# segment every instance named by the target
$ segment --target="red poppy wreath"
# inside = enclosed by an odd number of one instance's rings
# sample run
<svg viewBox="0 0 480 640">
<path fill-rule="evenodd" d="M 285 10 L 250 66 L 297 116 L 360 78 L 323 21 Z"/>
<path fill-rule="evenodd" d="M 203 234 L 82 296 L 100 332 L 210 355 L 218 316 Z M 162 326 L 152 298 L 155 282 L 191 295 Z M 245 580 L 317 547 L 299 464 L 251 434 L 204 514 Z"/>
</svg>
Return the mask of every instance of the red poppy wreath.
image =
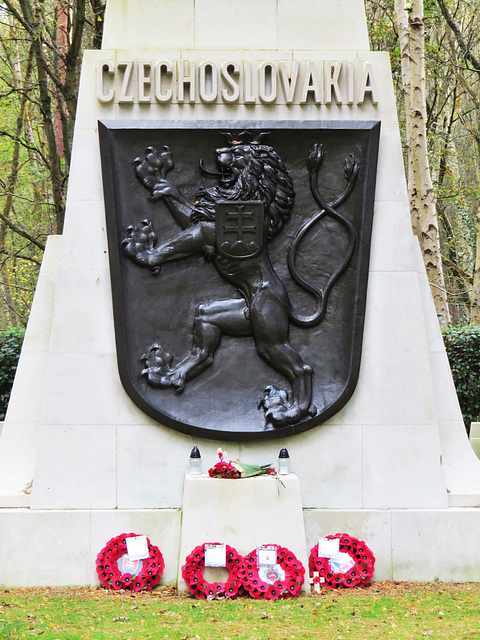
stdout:
<svg viewBox="0 0 480 640">
<path fill-rule="evenodd" d="M 368 585 L 371 581 L 374 571 L 375 558 L 372 552 L 365 543 L 352 536 L 344 533 L 326 536 L 328 540 L 339 539 L 339 553 L 349 557 L 342 568 L 341 561 L 334 562 L 330 559 L 318 556 L 318 544 L 311 549 L 309 560 L 309 571 L 313 582 L 323 584 L 328 587 L 335 588 L 344 587 L 349 588 Z"/>
<path fill-rule="evenodd" d="M 205 567 L 205 543 L 194 548 L 192 552 L 186 557 L 185 563 L 182 568 L 182 576 L 191 594 L 199 599 L 210 600 L 220 597 L 232 598 L 239 594 L 242 590 L 242 583 L 239 574 L 240 570 L 243 565 L 243 559 L 233 547 L 225 544 L 226 562 L 226 568 L 229 573 L 228 578 L 226 582 L 216 582 L 210 583 L 205 580 L 203 576 L 203 572 Z M 207 543 L 214 545 L 221 543 Z"/>
<path fill-rule="evenodd" d="M 136 591 L 150 590 L 159 583 L 165 566 L 163 556 L 158 547 L 152 545 L 147 537 L 149 557 L 141 560 L 131 560 L 128 555 L 126 542 L 127 538 L 139 536 L 135 533 L 123 533 L 110 540 L 97 556 L 96 563 L 97 573 L 101 583 L 107 588 L 116 590 L 125 589 Z"/>
<path fill-rule="evenodd" d="M 304 582 L 305 568 L 293 553 L 288 548 L 277 545 L 264 545 L 264 549 L 276 549 L 276 563 L 263 566 L 259 565 L 259 557 L 257 548 L 244 557 L 244 565 L 242 571 L 242 578 L 244 589 L 255 599 L 275 600 L 281 598 L 289 598 L 297 596 L 300 592 L 301 587 Z"/>
</svg>

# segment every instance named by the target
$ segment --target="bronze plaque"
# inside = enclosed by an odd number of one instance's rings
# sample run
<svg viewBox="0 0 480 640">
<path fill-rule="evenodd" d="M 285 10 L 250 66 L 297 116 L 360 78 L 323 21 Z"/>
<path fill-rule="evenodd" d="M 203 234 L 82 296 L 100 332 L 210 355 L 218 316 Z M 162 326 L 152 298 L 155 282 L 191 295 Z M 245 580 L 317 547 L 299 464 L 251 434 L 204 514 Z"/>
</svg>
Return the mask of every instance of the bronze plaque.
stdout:
<svg viewBox="0 0 480 640">
<path fill-rule="evenodd" d="M 292 435 L 320 425 L 346 404 L 356 387 L 361 357 L 380 124 L 376 122 L 196 122 L 124 123 L 115 121 L 99 123 L 118 360 L 122 382 L 131 399 L 146 413 L 171 428 L 197 436 L 227 440 L 265 439 Z"/>
</svg>

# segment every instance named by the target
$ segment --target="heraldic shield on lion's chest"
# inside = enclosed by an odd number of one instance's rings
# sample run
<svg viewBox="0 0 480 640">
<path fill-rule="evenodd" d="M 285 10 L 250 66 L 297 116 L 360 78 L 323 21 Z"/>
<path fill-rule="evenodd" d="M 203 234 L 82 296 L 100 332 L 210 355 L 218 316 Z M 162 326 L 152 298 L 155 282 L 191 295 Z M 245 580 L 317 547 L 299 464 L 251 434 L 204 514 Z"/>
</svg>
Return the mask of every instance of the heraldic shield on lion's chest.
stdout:
<svg viewBox="0 0 480 640">
<path fill-rule="evenodd" d="M 129 396 L 143 411 L 161 423 L 184 433 L 218 439 L 242 440 L 284 437 L 315 427 L 339 411 L 351 397 L 357 383 L 362 347 L 380 124 L 376 122 L 200 122 L 122 123 L 117 121 L 99 123 L 118 362 L 122 382 Z"/>
</svg>

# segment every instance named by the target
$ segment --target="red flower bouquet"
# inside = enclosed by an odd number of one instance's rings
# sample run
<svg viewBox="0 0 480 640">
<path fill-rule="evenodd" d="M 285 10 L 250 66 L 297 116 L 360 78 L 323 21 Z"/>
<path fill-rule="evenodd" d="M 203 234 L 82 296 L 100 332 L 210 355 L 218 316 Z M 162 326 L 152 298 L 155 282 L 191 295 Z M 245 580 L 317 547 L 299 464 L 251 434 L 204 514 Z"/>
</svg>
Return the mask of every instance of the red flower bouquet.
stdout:
<svg viewBox="0 0 480 640">
<path fill-rule="evenodd" d="M 234 479 L 252 477 L 259 475 L 277 475 L 275 470 L 270 464 L 266 465 L 250 465 L 242 463 L 237 460 L 228 460 L 226 452 L 223 452 L 222 449 L 218 449 L 218 454 L 219 460 L 208 472 L 211 478 Z"/>
<path fill-rule="evenodd" d="M 233 479 L 237 479 L 241 477 L 241 472 L 229 462 L 219 461 L 208 471 L 210 477 L 214 478 Z"/>
</svg>

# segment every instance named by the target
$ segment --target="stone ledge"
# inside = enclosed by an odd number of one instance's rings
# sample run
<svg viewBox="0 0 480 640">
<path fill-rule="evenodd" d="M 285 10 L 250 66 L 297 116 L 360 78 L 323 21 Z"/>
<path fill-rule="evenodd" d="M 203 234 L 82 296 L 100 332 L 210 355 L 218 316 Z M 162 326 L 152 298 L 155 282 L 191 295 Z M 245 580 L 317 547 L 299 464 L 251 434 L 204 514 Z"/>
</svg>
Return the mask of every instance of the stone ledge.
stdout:
<svg viewBox="0 0 480 640">
<path fill-rule="evenodd" d="M 188 548 L 179 549 L 181 514 L 179 509 L 117 510 L 37 511 L 21 508 L 17 509 L 0 509 L 0 547 L 9 551 L 3 557 L 0 584 L 7 587 L 60 586 L 96 585 L 95 557 L 110 538 L 123 532 L 130 531 L 147 535 L 162 550 L 166 565 L 161 584 L 175 584 L 184 558 L 196 545 L 208 540 L 200 529 Z M 480 525 L 480 508 L 452 508 L 448 509 L 349 510 L 333 509 L 303 509 L 306 537 L 305 552 L 296 554 L 307 567 L 308 552 L 320 537 L 339 532 L 346 532 L 366 542 L 376 557 L 374 580 L 456 581 L 463 582 L 480 580 L 480 549 L 477 538 Z M 261 532 L 261 544 L 267 542 L 289 545 L 278 531 Z M 226 530 L 224 542 L 237 546 L 235 536 Z M 250 540 L 248 549 L 238 548 L 239 552 L 247 552 L 256 545 Z"/>
</svg>

